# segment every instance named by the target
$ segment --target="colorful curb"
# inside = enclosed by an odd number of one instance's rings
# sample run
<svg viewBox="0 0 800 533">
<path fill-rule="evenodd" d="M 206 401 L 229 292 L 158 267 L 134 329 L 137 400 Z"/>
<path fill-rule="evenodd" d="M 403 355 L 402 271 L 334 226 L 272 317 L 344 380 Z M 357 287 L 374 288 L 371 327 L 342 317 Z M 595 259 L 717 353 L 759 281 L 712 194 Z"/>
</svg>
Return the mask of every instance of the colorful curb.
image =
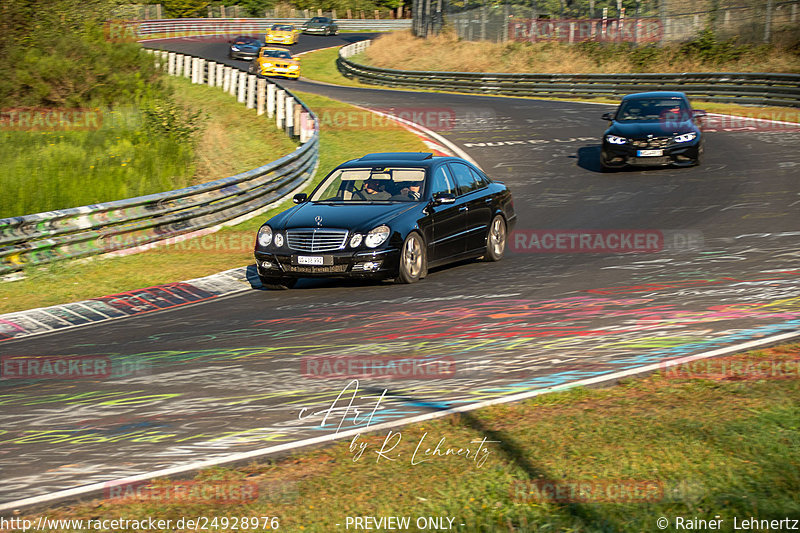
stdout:
<svg viewBox="0 0 800 533">
<path fill-rule="evenodd" d="M 251 285 L 247 278 L 247 267 L 240 267 L 201 278 L 177 282 L 65 304 L 0 315 L 0 342 L 134 316 L 194 304 L 260 286 L 260 282 L 256 281 Z"/>
</svg>

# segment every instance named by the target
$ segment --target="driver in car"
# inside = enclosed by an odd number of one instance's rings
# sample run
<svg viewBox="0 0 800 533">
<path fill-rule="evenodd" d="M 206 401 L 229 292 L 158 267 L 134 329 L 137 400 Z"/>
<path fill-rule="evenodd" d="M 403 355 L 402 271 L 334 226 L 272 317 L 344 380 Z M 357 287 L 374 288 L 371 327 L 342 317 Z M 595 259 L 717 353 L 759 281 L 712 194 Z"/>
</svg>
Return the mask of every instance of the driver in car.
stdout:
<svg viewBox="0 0 800 533">
<path fill-rule="evenodd" d="M 389 199 L 392 195 L 386 191 L 382 183 L 378 180 L 373 180 L 371 179 L 366 181 L 362 190 L 358 194 L 365 200 L 377 200 L 377 201 Z"/>
</svg>

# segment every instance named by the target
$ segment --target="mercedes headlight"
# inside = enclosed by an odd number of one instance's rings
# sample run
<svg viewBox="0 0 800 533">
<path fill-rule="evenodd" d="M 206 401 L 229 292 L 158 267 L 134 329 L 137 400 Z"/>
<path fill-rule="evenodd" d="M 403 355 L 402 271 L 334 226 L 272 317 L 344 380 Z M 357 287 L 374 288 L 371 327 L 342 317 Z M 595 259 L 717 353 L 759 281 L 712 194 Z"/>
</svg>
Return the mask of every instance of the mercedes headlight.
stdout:
<svg viewBox="0 0 800 533">
<path fill-rule="evenodd" d="M 231 50 L 234 51 L 240 51 L 239 47 L 235 46 L 231 46 Z"/>
<path fill-rule="evenodd" d="M 612 144 L 622 145 L 627 143 L 627 139 L 626 138 L 614 135 L 607 135 L 606 138 L 607 141 Z"/>
<path fill-rule="evenodd" d="M 273 240 L 276 247 L 282 247 L 284 243 L 284 238 L 282 233 L 276 233 L 274 236 Z"/>
<path fill-rule="evenodd" d="M 677 143 L 690 142 L 688 141 L 694 140 L 697 136 L 698 135 L 694 132 L 691 132 L 679 135 L 678 135 L 674 137 L 674 141 Z"/>
<path fill-rule="evenodd" d="M 349 242 L 349 247 L 354 248 L 358 247 L 361 243 L 363 239 L 363 235 L 357 233 L 353 235 L 352 236 Z"/>
<path fill-rule="evenodd" d="M 366 246 L 370 248 L 374 248 L 380 245 L 385 242 L 388 238 L 390 233 L 390 228 L 385 225 L 381 225 L 371 230 L 366 236 L 364 240 Z"/>
<path fill-rule="evenodd" d="M 273 234 L 271 227 L 266 224 L 259 229 L 257 237 L 257 242 L 259 246 L 263 247 L 267 247 L 271 244 L 272 240 Z"/>
</svg>

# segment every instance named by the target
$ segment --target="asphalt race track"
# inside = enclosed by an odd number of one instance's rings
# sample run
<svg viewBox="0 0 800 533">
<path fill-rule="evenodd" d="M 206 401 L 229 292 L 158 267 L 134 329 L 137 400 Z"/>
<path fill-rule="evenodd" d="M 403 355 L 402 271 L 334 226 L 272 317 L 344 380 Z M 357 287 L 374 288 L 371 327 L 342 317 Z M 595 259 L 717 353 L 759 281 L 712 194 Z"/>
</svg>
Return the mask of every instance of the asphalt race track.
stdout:
<svg viewBox="0 0 800 533">
<path fill-rule="evenodd" d="M 387 284 L 303 280 L 295 290 L 278 292 L 256 289 L 234 296 L 164 312 L 0 344 L 3 355 L 102 356 L 127 365 L 131 372 L 96 381 L 1 381 L 0 503 L 334 432 L 361 426 L 374 408 L 373 424 L 627 369 L 799 329 L 800 310 L 800 133 L 765 124 L 761 131 L 718 131 L 707 134 L 705 159 L 700 167 L 599 172 L 599 138 L 606 124 L 599 116 L 611 106 L 536 100 L 341 88 L 301 81 L 284 82 L 291 89 L 313 92 L 367 107 L 430 110 L 455 118 L 454 122 L 426 124 L 468 153 L 490 175 L 511 187 L 519 220 L 506 258 L 498 263 L 469 262 L 437 270 L 411 287 Z M 646 253 L 536 253 L 525 230 L 660 230 L 665 237 L 660 250 Z M 311 377 L 308 356 L 372 355 L 425 358 L 455 363 L 455 371 L 407 379 L 361 378 L 356 386 L 350 379 Z M 226 55 L 224 43 L 172 42 L 168 48 L 220 60 Z M 309 46 L 337 45 L 364 35 L 344 34 L 337 37 L 302 37 Z M 361 417 L 343 409 L 354 395 Z"/>
</svg>

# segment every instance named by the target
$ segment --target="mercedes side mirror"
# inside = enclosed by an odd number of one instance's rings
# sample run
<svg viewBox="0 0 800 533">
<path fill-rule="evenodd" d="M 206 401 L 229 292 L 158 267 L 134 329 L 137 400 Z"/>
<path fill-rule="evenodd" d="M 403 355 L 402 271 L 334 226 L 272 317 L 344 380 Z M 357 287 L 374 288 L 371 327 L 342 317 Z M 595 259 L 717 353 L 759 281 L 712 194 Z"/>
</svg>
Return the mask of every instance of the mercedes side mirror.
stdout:
<svg viewBox="0 0 800 533">
<path fill-rule="evenodd" d="M 613 121 L 613 113 L 609 112 L 607 112 L 602 115 L 602 119 L 610 121 Z"/>
<path fill-rule="evenodd" d="M 293 201 L 295 204 L 300 204 L 306 202 L 308 197 L 306 193 L 299 193 L 295 195 L 294 194 Z"/>
<path fill-rule="evenodd" d="M 698 118 L 702 118 L 707 116 L 707 112 L 704 110 L 693 110 L 693 118 L 697 119 Z"/>
<path fill-rule="evenodd" d="M 451 204 L 455 203 L 456 199 L 455 194 L 449 193 L 441 192 L 434 194 L 432 201 L 433 205 L 438 205 Z"/>
</svg>

